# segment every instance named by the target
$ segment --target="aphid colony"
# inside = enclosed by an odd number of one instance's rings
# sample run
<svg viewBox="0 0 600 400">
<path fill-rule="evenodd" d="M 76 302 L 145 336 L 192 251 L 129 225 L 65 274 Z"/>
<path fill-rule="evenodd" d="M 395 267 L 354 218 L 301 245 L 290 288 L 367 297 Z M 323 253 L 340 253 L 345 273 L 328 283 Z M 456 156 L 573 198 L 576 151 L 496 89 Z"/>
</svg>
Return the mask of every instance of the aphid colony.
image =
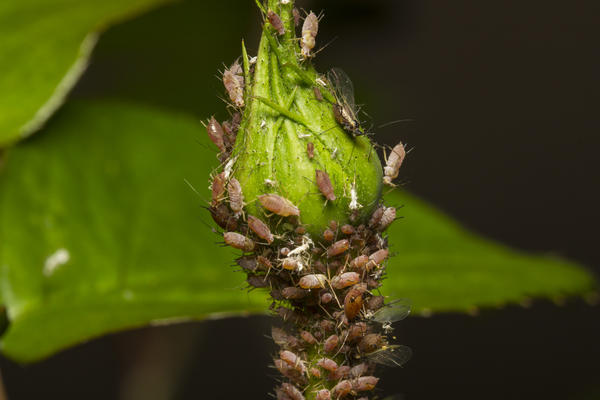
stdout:
<svg viewBox="0 0 600 400">
<path fill-rule="evenodd" d="M 271 310 L 283 319 L 284 327 L 272 329 L 272 338 L 280 348 L 274 359 L 274 366 L 285 379 L 275 390 L 277 400 L 328 399 L 368 399 L 380 379 L 374 376 L 376 365 L 401 366 L 410 358 L 410 348 L 389 343 L 392 323 L 406 317 L 410 309 L 408 301 L 387 302 L 377 291 L 386 273 L 386 262 L 389 256 L 385 231 L 396 218 L 396 208 L 380 205 L 367 219 L 350 224 L 331 221 L 320 237 L 311 237 L 306 231 L 299 207 L 280 193 L 266 192 L 253 199 L 246 198 L 240 184 L 232 172 L 236 159 L 232 154 L 246 101 L 244 97 L 244 72 L 237 61 L 222 73 L 222 81 L 231 102 L 236 109 L 230 120 L 220 124 L 213 116 L 206 125 L 208 136 L 218 149 L 223 168 L 212 176 L 210 214 L 221 229 L 224 243 L 242 252 L 236 263 L 247 275 L 249 289 L 263 288 L 269 291 L 272 301 Z M 349 133 L 355 136 L 364 134 L 356 117 L 352 84 L 342 70 L 334 69 L 327 76 L 326 87 L 335 99 L 332 109 L 335 119 Z M 300 40 L 301 58 L 306 59 L 314 56 L 315 38 L 318 31 L 318 17 L 311 11 L 304 19 Z M 390 186 L 397 175 L 405 154 L 403 144 L 398 144 L 387 157 L 383 181 Z M 335 188 L 327 172 L 321 167 L 315 169 L 314 181 L 324 201 L 336 201 Z M 287 32 L 281 18 L 270 9 L 264 16 L 278 37 Z M 260 204 L 258 215 L 248 214 L 245 205 L 251 201 Z M 308 141 L 306 149 L 309 160 L 315 158 L 315 145 Z M 321 103 L 325 99 L 315 85 L 315 99 Z M 300 14 L 295 10 L 293 14 L 296 26 L 300 24 Z"/>
</svg>

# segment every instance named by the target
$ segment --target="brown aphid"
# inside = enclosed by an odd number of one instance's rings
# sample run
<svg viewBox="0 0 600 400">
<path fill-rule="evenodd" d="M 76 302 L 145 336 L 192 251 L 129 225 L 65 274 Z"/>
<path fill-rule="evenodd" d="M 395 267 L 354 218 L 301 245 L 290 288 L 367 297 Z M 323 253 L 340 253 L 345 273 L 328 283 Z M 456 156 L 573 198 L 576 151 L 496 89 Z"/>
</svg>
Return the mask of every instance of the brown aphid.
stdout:
<svg viewBox="0 0 600 400">
<path fill-rule="evenodd" d="M 296 347 L 298 343 L 297 339 L 290 335 L 286 333 L 283 329 L 276 327 L 271 327 L 271 336 L 276 344 L 283 347 L 286 346 L 292 347 Z"/>
<path fill-rule="evenodd" d="M 297 269 L 298 269 L 298 261 L 296 258 L 290 257 L 289 258 L 285 258 L 282 262 L 282 268 L 286 269 L 287 270 L 293 271 Z"/>
<path fill-rule="evenodd" d="M 287 199 L 275 194 L 266 194 L 258 196 L 259 201 L 263 207 L 272 212 L 280 216 L 299 216 L 300 212 L 298 208 L 292 203 Z"/>
<path fill-rule="evenodd" d="M 255 234 L 262 239 L 266 240 L 269 244 L 273 242 L 274 238 L 268 226 L 264 222 L 257 218 L 251 215 L 248 215 L 248 225 Z"/>
<path fill-rule="evenodd" d="M 367 301 L 366 308 L 371 311 L 376 311 L 383 307 L 385 298 L 384 296 L 373 296 Z"/>
<path fill-rule="evenodd" d="M 379 231 L 383 231 L 388 228 L 395 219 L 396 217 L 396 209 L 393 207 L 386 207 L 379 222 L 378 229 Z"/>
<path fill-rule="evenodd" d="M 350 235 L 354 233 L 355 231 L 354 227 L 352 225 L 346 224 L 341 226 L 341 230 L 343 234 Z"/>
<path fill-rule="evenodd" d="M 266 280 L 264 276 L 253 275 L 249 275 L 247 278 L 247 283 L 251 286 L 255 288 L 264 288 L 269 286 L 269 282 Z"/>
<path fill-rule="evenodd" d="M 302 376 L 302 375 L 297 372 L 294 368 L 290 367 L 287 363 L 280 359 L 277 359 L 273 361 L 275 366 L 282 375 L 286 377 L 295 381 L 298 380 L 303 381 Z M 289 397 L 285 396 L 287 397 L 282 397 L 289 399 Z"/>
<path fill-rule="evenodd" d="M 381 282 L 380 284 L 376 279 L 370 277 L 366 280 L 368 287 L 370 290 L 375 289 L 381 286 Z"/>
<path fill-rule="evenodd" d="M 327 292 L 326 292 L 322 294 L 321 295 L 320 299 L 322 304 L 326 304 L 330 303 L 333 299 L 333 295 L 331 293 Z"/>
<path fill-rule="evenodd" d="M 346 316 L 348 320 L 354 319 L 359 313 L 362 308 L 363 302 L 363 295 L 366 290 L 366 285 L 356 285 L 350 289 L 346 295 L 344 301 L 344 311 Z"/>
<path fill-rule="evenodd" d="M 212 201 L 211 203 L 212 207 L 216 207 L 221 201 L 225 192 L 225 174 L 226 173 L 222 172 L 216 175 L 213 180 L 211 184 L 212 197 Z"/>
<path fill-rule="evenodd" d="M 352 381 L 353 390 L 358 392 L 367 391 L 373 390 L 377 384 L 379 380 L 379 378 L 372 376 L 362 376 Z"/>
<path fill-rule="evenodd" d="M 228 207 L 224 204 L 220 204 L 216 207 L 210 208 L 210 212 L 213 219 L 220 227 L 224 229 L 229 231 L 233 231 L 237 229 L 238 225 L 237 219 L 231 213 Z"/>
<path fill-rule="evenodd" d="M 331 279 L 331 286 L 336 289 L 342 289 L 359 283 L 361 279 L 359 274 L 355 272 L 346 272 L 336 276 Z"/>
<path fill-rule="evenodd" d="M 302 226 L 299 226 L 295 228 L 295 233 L 299 235 L 304 235 L 306 232 L 306 228 Z"/>
<path fill-rule="evenodd" d="M 316 99 L 320 102 L 324 101 L 323 100 L 323 97 L 321 92 L 319 88 L 315 86 L 314 85 L 313 90 L 314 94 Z"/>
<path fill-rule="evenodd" d="M 309 370 L 310 375 L 311 375 L 317 378 L 321 378 L 321 371 L 318 369 L 314 367 L 311 367 Z"/>
<path fill-rule="evenodd" d="M 294 287 L 287 287 L 281 290 L 281 292 L 283 297 L 290 300 L 296 300 L 304 298 L 308 293 L 309 292 L 305 290 L 300 288 Z"/>
<path fill-rule="evenodd" d="M 334 232 L 330 229 L 326 229 L 323 233 L 323 239 L 330 242 L 333 241 L 335 236 Z"/>
<path fill-rule="evenodd" d="M 317 185 L 319 189 L 325 198 L 330 201 L 334 201 L 336 198 L 332 184 L 328 174 L 325 172 L 320 170 L 316 170 L 316 179 Z"/>
<path fill-rule="evenodd" d="M 334 318 L 339 322 L 338 326 L 348 326 L 349 322 L 346 316 L 344 311 L 338 311 L 333 313 Z"/>
<path fill-rule="evenodd" d="M 330 332 L 334 330 L 336 326 L 335 322 L 330 320 L 321 320 L 319 323 L 319 327 L 325 332 Z"/>
<path fill-rule="evenodd" d="M 257 256 L 256 261 L 257 261 L 259 265 L 259 269 L 264 270 L 269 270 L 272 268 L 272 264 L 270 261 L 270 260 L 263 256 Z"/>
<path fill-rule="evenodd" d="M 293 20 L 294 18 L 294 24 L 296 27 L 299 26 L 300 22 L 300 17 L 301 19 L 300 13 L 297 8 L 294 7 L 292 10 Z"/>
<path fill-rule="evenodd" d="M 282 390 L 286 393 L 291 400 L 305 400 L 305 398 L 301 391 L 294 386 L 288 383 L 283 383 L 281 386 Z"/>
<path fill-rule="evenodd" d="M 369 256 L 369 260 L 367 266 L 366 265 L 368 271 L 378 266 L 388 257 L 389 253 L 390 252 L 386 249 L 382 249 L 373 253 Z"/>
<path fill-rule="evenodd" d="M 312 345 L 316 344 L 317 343 L 317 339 L 309 332 L 305 330 L 304 330 L 300 332 L 300 337 L 306 342 Z"/>
<path fill-rule="evenodd" d="M 355 340 L 363 337 L 367 332 L 368 328 L 365 322 L 359 322 L 352 324 L 348 329 L 348 333 L 346 339 L 347 341 L 351 342 L 355 341 Z"/>
<path fill-rule="evenodd" d="M 301 358 L 294 353 L 288 350 L 283 350 L 281 351 L 280 352 L 280 358 L 290 366 L 303 374 L 306 370 L 304 363 Z"/>
<path fill-rule="evenodd" d="M 254 250 L 255 244 L 252 239 L 248 238 L 243 235 L 236 232 L 228 232 L 224 233 L 224 242 L 232 247 L 246 252 L 250 252 Z"/>
<path fill-rule="evenodd" d="M 331 392 L 327 389 L 320 389 L 316 394 L 315 400 L 331 400 Z"/>
<path fill-rule="evenodd" d="M 362 340 L 359 342 L 358 346 L 361 352 L 365 353 L 369 353 L 373 352 L 378 349 L 383 345 L 383 338 L 378 334 L 372 333 L 364 336 Z"/>
<path fill-rule="evenodd" d="M 302 316 L 298 314 L 292 310 L 288 308 L 282 306 L 277 309 L 277 314 L 285 321 L 290 321 L 294 323 L 299 323 L 303 320 Z"/>
<path fill-rule="evenodd" d="M 330 222 L 329 220 L 329 225 L 330 229 L 333 229 L 331 230 L 336 231 L 338 227 L 338 225 L 337 221 L 333 220 L 331 220 Z"/>
<path fill-rule="evenodd" d="M 314 261 L 313 264 L 314 269 L 320 272 L 325 274 L 327 273 L 327 269 L 324 263 L 318 260 L 316 261 Z"/>
<path fill-rule="evenodd" d="M 270 9 L 267 13 L 267 18 L 269 22 L 277 32 L 279 36 L 285 34 L 285 30 L 284 25 L 281 19 L 278 14 L 277 14 L 271 10 Z"/>
<path fill-rule="evenodd" d="M 357 378 L 364 375 L 369 372 L 369 367 L 367 363 L 361 363 L 356 365 L 351 368 L 349 373 L 350 377 L 355 378 Z"/>
<path fill-rule="evenodd" d="M 243 270 L 248 272 L 252 272 L 256 271 L 257 267 L 257 261 L 255 258 L 246 256 L 245 257 L 241 257 L 236 260 L 236 262 Z"/>
<path fill-rule="evenodd" d="M 334 372 L 338 369 L 338 365 L 335 361 L 328 358 L 322 358 L 318 360 L 317 365 L 322 368 L 330 372 Z"/>
<path fill-rule="evenodd" d="M 346 239 L 342 239 L 332 244 L 327 250 L 327 256 L 330 257 L 336 256 L 343 253 L 349 249 L 350 245 L 349 241 Z"/>
<path fill-rule="evenodd" d="M 403 161 L 406 154 L 404 146 L 402 143 L 398 143 L 392 150 L 390 154 L 387 158 L 386 166 L 384 168 L 384 172 L 383 183 L 389 185 L 394 186 L 392 182 L 398 175 L 401 166 Z"/>
<path fill-rule="evenodd" d="M 228 190 L 230 207 L 235 214 L 238 215 L 242 213 L 244 203 L 243 200 L 244 199 L 241 186 L 239 182 L 236 178 L 230 178 L 227 188 Z"/>
<path fill-rule="evenodd" d="M 223 73 L 222 80 L 230 98 L 234 105 L 241 108 L 245 106 L 244 99 L 244 79 L 241 66 L 236 60 L 228 70 L 227 67 Z"/>
<path fill-rule="evenodd" d="M 298 283 L 301 288 L 306 289 L 313 289 L 324 288 L 327 282 L 327 277 L 322 274 L 309 274 L 301 277 Z"/>
<path fill-rule="evenodd" d="M 304 21 L 302 28 L 301 47 L 301 54 L 304 59 L 314 56 L 311 52 L 315 45 L 315 39 L 318 32 L 318 19 L 316 15 L 311 11 L 307 16 Z"/>
<path fill-rule="evenodd" d="M 385 210 L 385 206 L 380 206 L 375 210 L 371 216 L 369 223 L 369 227 L 374 228 L 378 225 L 382 217 Z"/>
<path fill-rule="evenodd" d="M 337 398 L 341 398 L 345 396 L 351 392 L 353 387 L 352 383 L 348 380 L 342 380 L 336 384 L 332 390 L 332 394 Z"/>
<path fill-rule="evenodd" d="M 330 380 L 337 381 L 345 378 L 348 377 L 351 368 L 348 366 L 343 365 L 345 366 L 340 366 L 337 370 L 330 373 L 329 378 Z"/>
<path fill-rule="evenodd" d="M 361 270 L 366 266 L 369 261 L 369 257 L 365 255 L 360 255 L 350 261 L 349 265 L 351 269 Z"/>
<path fill-rule="evenodd" d="M 307 155 L 309 159 L 313 159 L 314 157 L 314 143 L 310 142 L 308 142 L 307 145 Z"/>
<path fill-rule="evenodd" d="M 222 153 L 226 150 L 224 142 L 224 134 L 222 126 L 219 123 L 213 116 L 209 121 L 206 127 L 208 135 L 210 139 L 219 149 Z"/>
<path fill-rule="evenodd" d="M 331 353 L 337 348 L 339 342 L 339 338 L 337 335 L 333 334 L 326 339 L 323 345 L 324 352 Z"/>
</svg>

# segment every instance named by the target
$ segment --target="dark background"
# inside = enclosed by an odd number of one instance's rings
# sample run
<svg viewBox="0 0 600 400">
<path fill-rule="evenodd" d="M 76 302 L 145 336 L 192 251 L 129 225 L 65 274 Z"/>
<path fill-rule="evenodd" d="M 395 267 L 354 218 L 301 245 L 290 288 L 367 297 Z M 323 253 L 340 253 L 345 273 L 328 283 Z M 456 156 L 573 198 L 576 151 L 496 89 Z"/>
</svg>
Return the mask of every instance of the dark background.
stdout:
<svg viewBox="0 0 600 400">
<path fill-rule="evenodd" d="M 600 45 L 600 4 L 596 1 L 561 2 L 508 0 L 502 1 L 338 1 L 298 2 L 307 9 L 325 10 L 317 40 L 321 45 L 337 37 L 316 59 L 317 68 L 323 71 L 334 65 L 343 68 L 355 81 L 358 103 L 364 103 L 374 125 L 408 117 L 414 121 L 378 130 L 376 140 L 391 145 L 401 140 L 412 148 L 400 175 L 405 187 L 454 216 L 472 230 L 522 250 L 556 253 L 577 261 L 600 273 L 597 227 L 600 223 L 597 154 L 600 143 Z M 386 394 L 398 393 L 405 399 L 600 399 L 600 311 L 578 299 L 561 305 L 538 301 L 529 308 L 516 307 L 482 312 L 479 316 L 442 315 L 431 318 L 410 318 L 396 327 L 402 341 L 414 349 L 414 358 L 404 369 L 384 371 L 381 386 Z M 265 399 L 277 373 L 267 367 L 274 348 L 267 336 L 272 321 L 267 317 L 251 317 L 139 330 L 109 336 L 67 351 L 39 364 L 23 367 L 0 358 L 7 392 L 11 400 L 47 398 L 52 399 Z M 72 98 L 118 97 L 189 112 L 201 117 L 225 112 L 216 95 L 223 93 L 215 71 L 239 56 L 239 38 L 246 38 L 250 52 L 255 54 L 260 18 L 251 1 L 222 0 L 217 2 L 190 1 L 171 5 L 109 30 L 100 42 L 92 64 Z"/>
</svg>

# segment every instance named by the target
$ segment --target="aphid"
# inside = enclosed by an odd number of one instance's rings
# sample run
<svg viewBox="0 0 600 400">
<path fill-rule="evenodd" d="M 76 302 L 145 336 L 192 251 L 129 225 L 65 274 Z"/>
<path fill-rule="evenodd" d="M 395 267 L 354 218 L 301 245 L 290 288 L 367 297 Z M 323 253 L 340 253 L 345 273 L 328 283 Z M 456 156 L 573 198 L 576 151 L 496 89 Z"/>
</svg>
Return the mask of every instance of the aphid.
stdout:
<svg viewBox="0 0 600 400">
<path fill-rule="evenodd" d="M 291 400 L 305 400 L 305 398 L 301 391 L 289 383 L 283 383 L 281 386 L 282 389 L 287 395 Z"/>
<path fill-rule="evenodd" d="M 316 174 L 316 179 L 317 185 L 319 189 L 325 198 L 330 201 L 334 201 L 336 198 L 332 184 L 328 174 L 325 172 L 317 169 L 315 172 Z"/>
<path fill-rule="evenodd" d="M 300 13 L 297 8 L 293 8 L 292 10 L 293 20 L 294 18 L 294 23 L 296 27 L 299 26 L 300 20 Z"/>
<path fill-rule="evenodd" d="M 354 136 L 365 135 L 356 116 L 356 107 L 354 101 L 354 88 L 352 82 L 345 72 L 338 68 L 332 68 L 327 74 L 327 78 L 329 85 L 336 100 L 332 107 L 335 119 L 347 132 L 352 133 Z"/>
<path fill-rule="evenodd" d="M 349 249 L 350 245 L 349 241 L 346 239 L 342 239 L 332 244 L 327 250 L 327 256 L 330 257 L 336 256 L 343 253 Z"/>
<path fill-rule="evenodd" d="M 302 277 L 299 281 L 299 286 L 304 289 L 311 289 L 324 288 L 327 282 L 327 277 L 322 274 L 310 274 Z"/>
<path fill-rule="evenodd" d="M 311 11 L 306 17 L 303 24 L 302 28 L 301 47 L 301 54 L 304 59 L 312 57 L 311 51 L 315 46 L 315 39 L 318 32 L 318 19 L 316 15 Z"/>
<path fill-rule="evenodd" d="M 367 269 L 369 270 L 381 264 L 388 257 L 389 253 L 390 252 L 386 249 L 382 249 L 372 253 L 369 257 L 369 261 L 367 265 Z M 384 215 L 385 217 L 385 212 Z"/>
<path fill-rule="evenodd" d="M 270 23 L 276 31 L 277 31 L 278 35 L 282 35 L 285 33 L 285 29 L 282 21 L 278 14 L 277 14 L 271 10 L 270 9 L 267 13 L 267 17 Z"/>
<path fill-rule="evenodd" d="M 338 345 L 339 341 L 339 337 L 335 334 L 330 336 L 324 341 L 323 348 L 325 352 L 330 353 L 334 351 Z"/>
<path fill-rule="evenodd" d="M 216 207 L 210 208 L 210 212 L 213 219 L 220 227 L 224 229 L 229 231 L 233 231 L 237 229 L 238 223 L 235 217 L 231 213 L 228 207 L 224 204 L 220 204 Z"/>
<path fill-rule="evenodd" d="M 319 88 L 315 86 L 314 85 L 313 90 L 314 94 L 316 99 L 320 102 L 324 101 L 323 100 L 323 97 L 321 92 Z"/>
<path fill-rule="evenodd" d="M 352 383 L 348 380 L 342 380 L 336 384 L 332 390 L 333 395 L 337 398 L 341 398 L 345 396 L 351 392 L 352 390 Z"/>
<path fill-rule="evenodd" d="M 239 61 L 235 61 L 228 70 L 227 67 L 223 73 L 222 80 L 230 98 L 234 105 L 241 108 L 245 106 L 244 99 L 244 78 L 242 72 L 242 68 L 238 62 Z"/>
<path fill-rule="evenodd" d="M 376 311 L 383 307 L 384 303 L 384 296 L 373 296 L 367 301 L 366 308 L 371 311 Z"/>
<path fill-rule="evenodd" d="M 285 258 L 282 262 L 282 268 L 292 271 L 298 269 L 298 266 L 299 264 L 297 259 L 292 257 L 287 257 L 289 258 Z"/>
<path fill-rule="evenodd" d="M 283 350 L 281 351 L 280 352 L 280 358 L 290 366 L 303 374 L 306 370 L 304 363 L 301 358 L 294 353 L 288 350 Z"/>
<path fill-rule="evenodd" d="M 366 265 L 369 261 L 369 257 L 365 255 L 360 255 L 350 261 L 350 268 L 360 270 L 362 270 Z"/>
<path fill-rule="evenodd" d="M 321 371 L 318 369 L 314 367 L 311 367 L 309 370 L 310 374 L 315 377 L 317 378 L 321 378 Z"/>
<path fill-rule="evenodd" d="M 350 370 L 350 366 L 340 366 L 337 370 L 330 373 L 329 378 L 329 379 L 334 380 L 338 380 L 346 378 L 349 374 Z"/>
<path fill-rule="evenodd" d="M 333 229 L 331 230 L 336 231 L 338 227 L 338 225 L 337 221 L 333 220 L 331 220 L 330 222 L 329 220 L 329 225 L 330 229 Z"/>
<path fill-rule="evenodd" d="M 264 288 L 269 286 L 269 282 L 266 280 L 264 276 L 253 275 L 249 275 L 247 279 L 247 283 L 251 286 L 255 288 Z"/>
<path fill-rule="evenodd" d="M 229 181 L 227 188 L 228 188 L 230 208 L 233 210 L 236 216 L 242 213 L 244 201 L 242 200 L 244 199 L 242 191 L 241 186 L 238 180 L 232 177 Z"/>
<path fill-rule="evenodd" d="M 290 249 L 286 247 L 282 247 L 279 251 L 281 255 L 285 257 L 290 253 Z"/>
<path fill-rule="evenodd" d="M 303 320 L 302 316 L 290 309 L 282 306 L 277 309 L 277 313 L 280 317 L 282 319 L 285 321 L 290 321 L 294 323 L 299 323 Z"/>
<path fill-rule="evenodd" d="M 326 229 L 323 233 L 323 237 L 325 240 L 330 242 L 333 241 L 335 235 L 333 231 L 329 229 Z"/>
<path fill-rule="evenodd" d="M 303 340 L 310 344 L 315 344 L 317 343 L 317 339 L 309 332 L 305 330 L 304 330 L 300 332 L 300 335 Z"/>
<path fill-rule="evenodd" d="M 280 359 L 277 359 L 273 361 L 275 366 L 281 374 L 290 379 L 298 382 L 303 384 L 307 381 L 301 374 L 292 367 L 290 367 L 287 363 Z M 278 391 L 278 399 L 290 399 L 287 395 L 281 398 Z M 283 392 L 281 392 L 281 396 L 284 396 Z"/>
<path fill-rule="evenodd" d="M 378 225 L 381 220 L 381 219 L 386 208 L 384 206 L 380 206 L 375 210 L 371 216 L 369 223 L 369 227 L 374 228 Z"/>
<path fill-rule="evenodd" d="M 411 304 L 410 300 L 406 299 L 399 299 L 392 302 L 382 307 L 372 315 L 372 319 L 376 322 L 382 324 L 382 328 L 386 331 L 391 331 L 392 329 L 391 324 L 398 321 L 402 320 L 407 317 L 410 313 Z"/>
<path fill-rule="evenodd" d="M 342 289 L 356 284 L 360 282 L 360 275 L 355 272 L 348 272 L 337 275 L 331 279 L 331 286 L 336 289 Z"/>
<path fill-rule="evenodd" d="M 272 327 L 271 330 L 271 336 L 273 340 L 277 345 L 282 346 L 287 345 L 288 343 L 288 339 L 289 335 L 282 329 L 277 327 Z"/>
<path fill-rule="evenodd" d="M 323 304 L 327 304 L 333 300 L 333 297 L 331 293 L 327 292 L 324 293 L 320 295 L 322 296 L 320 297 L 322 305 Z"/>
<path fill-rule="evenodd" d="M 295 233 L 299 235 L 304 235 L 306 232 L 306 228 L 301 226 L 299 226 L 295 228 Z"/>
<path fill-rule="evenodd" d="M 307 145 L 307 155 L 309 159 L 313 159 L 314 157 L 314 143 L 310 142 L 308 142 Z"/>
<path fill-rule="evenodd" d="M 368 360 L 375 363 L 391 367 L 400 367 L 406 363 L 410 359 L 412 355 L 412 351 L 409 347 L 401 345 L 393 345 L 391 346 L 384 346 L 380 349 L 373 352 L 365 355 Z"/>
<path fill-rule="evenodd" d="M 242 250 L 246 252 L 250 252 L 254 250 L 255 244 L 252 239 L 248 238 L 243 235 L 236 232 L 225 232 L 224 235 L 224 240 L 226 244 L 237 249 Z"/>
<path fill-rule="evenodd" d="M 262 206 L 268 210 L 280 216 L 299 216 L 300 212 L 298 208 L 292 203 L 287 199 L 275 194 L 266 194 L 258 196 L 258 198 Z"/>
<path fill-rule="evenodd" d="M 309 293 L 305 290 L 300 288 L 294 287 L 287 287 L 281 290 L 281 292 L 284 298 L 292 300 L 296 300 L 304 298 Z"/>
<path fill-rule="evenodd" d="M 327 389 L 321 389 L 323 390 L 319 390 L 316 394 L 315 400 L 331 400 L 331 392 Z"/>
<path fill-rule="evenodd" d="M 369 368 L 368 364 L 364 363 L 360 363 L 351 368 L 349 375 L 354 378 L 358 378 L 358 377 L 362 376 L 368 372 Z"/>
<path fill-rule="evenodd" d="M 334 372 L 338 369 L 338 365 L 335 361 L 328 358 L 322 358 L 318 360 L 317 365 L 322 368 L 330 372 Z"/>
<path fill-rule="evenodd" d="M 319 327 L 325 332 L 330 332 L 334 330 L 336 326 L 335 322 L 334 322 L 330 320 L 321 320 L 319 323 Z"/>
<path fill-rule="evenodd" d="M 354 233 L 355 231 L 354 227 L 352 225 L 346 224 L 341 226 L 341 230 L 343 234 L 350 235 Z"/>
<path fill-rule="evenodd" d="M 396 208 L 392 207 L 386 207 L 379 222 L 378 229 L 380 231 L 384 231 L 395 220 L 396 216 Z"/>
<path fill-rule="evenodd" d="M 363 303 L 363 295 L 367 289 L 365 284 L 361 285 L 356 285 L 349 290 L 345 297 L 344 302 L 344 311 L 346 316 L 348 320 L 354 319 L 359 313 L 362 307 Z"/>
<path fill-rule="evenodd" d="M 264 222 L 257 218 L 251 215 L 248 215 L 248 225 L 253 232 L 259 237 L 267 241 L 269 244 L 273 242 L 274 238 L 268 226 Z"/>
<path fill-rule="evenodd" d="M 404 158 L 406 154 L 404 146 L 402 143 L 398 143 L 392 150 L 390 154 L 387 159 L 386 165 L 384 168 L 384 172 L 383 183 L 389 185 L 394 186 L 392 182 L 398 175 L 401 166 Z"/>
<path fill-rule="evenodd" d="M 348 333 L 346 339 L 347 341 L 351 342 L 359 338 L 362 338 L 367 332 L 367 326 L 365 322 L 358 322 L 356 323 L 351 325 L 348 329 Z"/>
<path fill-rule="evenodd" d="M 236 262 L 243 270 L 250 272 L 254 272 L 257 268 L 257 261 L 256 259 L 251 257 L 246 256 L 237 259 Z"/>
<path fill-rule="evenodd" d="M 263 267 L 258 269 L 267 270 L 267 271 L 270 270 L 272 268 L 272 264 L 270 261 L 270 260 L 263 256 L 257 256 L 257 258 L 256 259 L 259 265 Z"/>
<path fill-rule="evenodd" d="M 353 390 L 357 391 L 357 392 L 373 390 L 377 384 L 379 380 L 379 378 L 372 376 L 362 376 L 352 381 Z"/>
<path fill-rule="evenodd" d="M 219 149 L 222 153 L 226 150 L 224 142 L 224 135 L 222 126 L 219 123 L 213 116 L 209 121 L 206 127 L 208 135 L 211 140 Z"/>
<path fill-rule="evenodd" d="M 371 333 L 364 336 L 358 345 L 359 348 L 362 353 L 371 353 L 380 348 L 384 343 L 383 337 L 379 334 L 375 333 Z"/>
<path fill-rule="evenodd" d="M 224 172 L 222 172 L 215 176 L 211 184 L 212 198 L 211 196 L 212 201 L 211 203 L 212 207 L 216 207 L 222 199 L 225 191 L 225 181 Z"/>
</svg>

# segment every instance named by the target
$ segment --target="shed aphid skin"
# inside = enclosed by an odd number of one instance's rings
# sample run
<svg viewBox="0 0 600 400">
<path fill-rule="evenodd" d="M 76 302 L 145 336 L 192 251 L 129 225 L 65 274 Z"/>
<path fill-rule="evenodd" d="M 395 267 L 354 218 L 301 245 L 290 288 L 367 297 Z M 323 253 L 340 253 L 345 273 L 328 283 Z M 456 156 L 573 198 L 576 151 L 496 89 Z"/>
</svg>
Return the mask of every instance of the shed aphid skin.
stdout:
<svg viewBox="0 0 600 400">
<path fill-rule="evenodd" d="M 336 120 L 345 130 L 355 136 L 365 135 L 356 116 L 356 108 L 354 100 L 354 87 L 352 82 L 344 71 L 338 68 L 332 68 L 327 74 L 328 85 L 337 102 L 332 105 L 333 113 Z"/>
<path fill-rule="evenodd" d="M 317 16 L 311 11 L 306 17 L 303 23 L 302 30 L 302 36 L 300 41 L 301 49 L 301 54 L 302 58 L 307 59 L 313 57 L 312 51 L 316 43 L 315 39 L 318 32 L 319 21 Z"/>
<path fill-rule="evenodd" d="M 264 290 L 270 297 L 269 309 L 283 320 L 283 327 L 272 329 L 271 335 L 278 347 L 272 366 L 282 375 L 272 395 L 281 400 L 315 399 L 322 400 L 366 399 L 378 383 L 376 365 L 403 365 L 411 351 L 392 342 L 392 324 L 408 315 L 409 306 L 404 300 L 387 302 L 377 291 L 386 275 L 389 254 L 386 230 L 396 219 L 396 208 L 383 205 L 380 186 L 396 177 L 402 161 L 399 153 L 392 151 L 382 167 L 370 137 L 364 134 L 357 117 L 352 82 L 340 69 L 333 69 L 324 77 L 311 66 L 320 19 L 311 11 L 303 21 L 301 36 L 293 26 L 293 0 L 256 0 L 264 18 L 263 33 L 257 56 L 251 59 L 243 45 L 241 57 L 223 72 L 223 81 L 231 103 L 228 107 L 231 117 L 220 125 L 213 117 L 205 121 L 209 137 L 219 150 L 220 166 L 211 173 L 209 210 L 226 245 L 239 250 L 234 270 L 246 273 L 246 288 Z"/>
<path fill-rule="evenodd" d="M 384 173 L 383 182 L 388 185 L 395 186 L 392 181 L 398 176 L 400 168 L 405 157 L 406 153 L 404 145 L 402 143 L 398 143 L 392 150 L 387 157 L 386 165 L 384 168 Z"/>
</svg>

